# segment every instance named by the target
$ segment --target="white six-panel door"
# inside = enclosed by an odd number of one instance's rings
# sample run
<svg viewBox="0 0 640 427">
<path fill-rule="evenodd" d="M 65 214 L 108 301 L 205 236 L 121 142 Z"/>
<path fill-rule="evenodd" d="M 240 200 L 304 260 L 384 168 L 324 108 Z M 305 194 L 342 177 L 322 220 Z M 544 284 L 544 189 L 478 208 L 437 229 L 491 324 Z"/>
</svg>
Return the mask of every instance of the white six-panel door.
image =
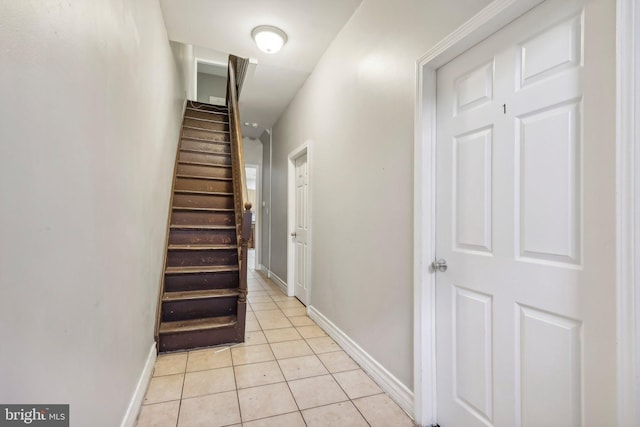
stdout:
<svg viewBox="0 0 640 427">
<path fill-rule="evenodd" d="M 295 159 L 295 217 L 294 242 L 295 246 L 294 255 L 295 259 L 294 264 L 294 271 L 295 295 L 302 303 L 307 304 L 308 295 L 307 284 L 308 246 L 308 228 L 309 224 L 308 197 L 309 177 L 307 155 L 305 154 Z"/>
<path fill-rule="evenodd" d="M 614 42 L 615 2 L 611 0 L 548 0 L 437 71 L 437 257 L 447 260 L 448 270 L 436 273 L 436 363 L 438 424 L 443 427 L 502 426 L 560 427 L 615 425 L 615 363 L 615 171 L 614 116 L 615 105 Z"/>
</svg>

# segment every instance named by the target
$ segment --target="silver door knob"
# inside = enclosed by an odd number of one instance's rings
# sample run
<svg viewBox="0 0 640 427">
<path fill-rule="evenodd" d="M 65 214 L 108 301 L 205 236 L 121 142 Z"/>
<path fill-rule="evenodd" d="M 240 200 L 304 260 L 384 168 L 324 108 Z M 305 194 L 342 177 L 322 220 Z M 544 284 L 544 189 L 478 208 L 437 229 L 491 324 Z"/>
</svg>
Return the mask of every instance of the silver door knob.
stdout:
<svg viewBox="0 0 640 427">
<path fill-rule="evenodd" d="M 297 233 L 296 232 L 292 232 L 290 235 L 295 238 L 297 235 Z"/>
<path fill-rule="evenodd" d="M 431 268 L 434 272 L 437 271 L 443 272 L 447 271 L 448 265 L 447 267 L 447 263 L 445 259 L 440 259 L 436 260 L 431 263 Z"/>
</svg>

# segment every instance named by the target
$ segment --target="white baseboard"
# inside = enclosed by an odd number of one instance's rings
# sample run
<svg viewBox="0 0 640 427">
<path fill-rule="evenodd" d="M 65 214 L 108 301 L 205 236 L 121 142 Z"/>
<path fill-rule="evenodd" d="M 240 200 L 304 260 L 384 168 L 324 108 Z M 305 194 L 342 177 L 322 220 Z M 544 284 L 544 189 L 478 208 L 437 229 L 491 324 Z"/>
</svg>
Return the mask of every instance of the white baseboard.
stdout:
<svg viewBox="0 0 640 427">
<path fill-rule="evenodd" d="M 261 264 L 257 264 L 256 269 L 255 267 L 256 271 L 265 271 L 265 272 L 267 271 L 266 267 Z"/>
<path fill-rule="evenodd" d="M 410 390 L 370 355 L 341 330 L 314 307 L 310 305 L 307 310 L 310 317 L 333 339 L 343 348 L 345 352 L 350 355 L 400 407 L 413 419 L 415 419 L 414 410 L 414 393 Z"/>
<path fill-rule="evenodd" d="M 259 267 L 260 267 L 260 271 L 264 272 L 267 276 L 269 278 L 277 285 L 281 288 L 282 292 L 286 295 L 288 295 L 288 287 L 286 283 L 274 273 L 268 269 L 268 268 L 263 265 L 260 264 Z"/>
<path fill-rule="evenodd" d="M 271 272 L 270 277 L 281 289 L 287 296 L 288 294 L 288 287 L 286 283 L 279 277 L 275 274 L 276 273 Z"/>
<path fill-rule="evenodd" d="M 157 356 L 156 347 L 156 343 L 153 341 L 145 365 L 140 376 L 126 412 L 121 424 L 121 427 L 134 427 L 149 383 L 151 379 Z"/>
</svg>

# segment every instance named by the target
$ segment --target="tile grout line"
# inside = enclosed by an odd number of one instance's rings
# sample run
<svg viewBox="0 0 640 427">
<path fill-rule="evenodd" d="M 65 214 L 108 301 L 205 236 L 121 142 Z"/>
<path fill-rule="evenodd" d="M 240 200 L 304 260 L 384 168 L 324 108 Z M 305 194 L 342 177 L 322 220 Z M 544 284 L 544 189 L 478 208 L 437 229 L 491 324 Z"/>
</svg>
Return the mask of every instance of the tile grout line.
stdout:
<svg viewBox="0 0 640 427">
<path fill-rule="evenodd" d="M 234 382 L 236 386 L 236 396 L 238 404 L 238 408 L 240 419 L 240 424 L 243 424 L 242 410 L 241 408 L 239 396 L 239 391 L 237 383 L 236 372 L 235 368 L 236 366 L 233 356 L 233 353 L 230 348 L 230 355 L 232 366 L 233 373 L 234 377 Z M 260 331 L 262 331 L 262 328 L 252 309 L 251 311 L 256 319 L 256 321 L 260 327 Z M 248 299 L 251 291 L 252 290 L 248 289 L 247 298 Z M 248 302 L 249 307 L 251 308 L 251 304 L 252 303 Z M 246 340 L 246 330 L 245 332 L 245 342 Z M 248 345 L 244 348 L 249 347 Z"/>
<path fill-rule="evenodd" d="M 356 410 L 362 417 L 369 426 L 371 427 L 371 423 L 369 421 L 365 416 L 360 410 L 357 405 L 353 402 L 353 400 L 342 386 L 339 381 L 335 378 L 334 374 L 331 374 L 334 379 L 338 385 L 343 391 L 348 398 L 350 403 L 351 403 Z M 367 396 L 361 396 L 364 397 L 369 397 Z"/>
<path fill-rule="evenodd" d="M 230 354 L 229 354 L 231 361 L 231 366 L 234 379 L 235 388 L 236 400 L 238 404 L 238 412 L 240 420 L 240 424 L 242 424 L 242 411 L 240 403 L 239 395 L 239 391 L 237 382 L 236 373 L 235 367 L 236 367 L 233 356 L 232 348 L 230 346 L 229 350 Z"/>
<path fill-rule="evenodd" d="M 176 427 L 178 427 L 179 423 L 180 416 L 182 408 L 183 395 L 184 391 L 184 387 L 186 380 L 187 369 L 189 358 L 191 352 L 189 350 L 187 353 L 187 360 L 186 360 L 184 368 L 182 385 L 181 390 L 179 402 L 178 413 L 176 419 Z"/>
<path fill-rule="evenodd" d="M 348 400 L 365 421 L 367 425 L 371 427 L 371 424 L 350 397 L 346 391 L 335 377 L 335 373 L 331 372 L 331 371 L 326 365 L 320 357 L 319 358 L 317 353 L 316 356 L 320 361 L 336 383 L 346 396 Z M 358 367 L 358 370 L 361 370 L 361 367 L 354 361 Z M 342 371 L 336 373 L 347 372 L 352 372 L 350 371 Z M 342 351 L 345 351 L 338 345 Z M 325 354 L 327 353 L 322 353 Z"/>
<path fill-rule="evenodd" d="M 268 344 L 271 351 L 274 356 L 274 358 L 279 369 L 284 379 L 288 389 L 298 410 L 298 412 L 304 423 L 306 427 L 307 425 L 306 420 L 305 420 L 299 405 L 292 390 L 291 390 L 289 382 L 286 377 L 282 368 L 280 365 L 279 360 L 276 356 L 271 345 L 272 344 L 268 342 L 268 338 L 267 340 Z M 264 335 L 264 331 L 263 329 L 263 333 Z M 265 333 L 265 337 L 266 339 L 266 335 Z"/>
<path fill-rule="evenodd" d="M 265 337 L 265 341 L 274 357 L 274 360 L 276 363 L 284 381 L 292 397 L 298 411 L 290 412 L 291 413 L 298 413 L 302 419 L 306 427 L 307 425 L 306 421 L 303 416 L 297 401 L 290 387 L 289 382 L 284 374 L 279 362 L 280 359 L 277 358 L 273 349 L 272 344 L 267 337 L 265 331 L 270 330 L 282 329 L 286 329 L 290 327 L 282 328 L 264 329 L 259 319 L 257 319 L 260 327 L 260 331 Z M 278 304 L 273 300 L 272 300 L 277 307 L 277 309 L 288 321 L 288 317 L 284 313 Z M 288 414 L 289 413 L 285 413 L 269 417 L 259 418 L 260 419 L 266 419 Z M 272 299 L 270 295 L 268 299 Z M 287 341 L 281 341 L 284 342 L 289 342 Z"/>
<path fill-rule="evenodd" d="M 323 362 L 318 355 L 321 354 L 316 352 L 310 344 L 309 346 L 308 338 L 304 337 L 299 331 L 297 326 L 293 328 L 302 336 L 302 341 L 312 350 L 312 355 L 318 359 L 320 363 L 342 391 L 347 399 L 347 400 L 339 402 L 335 402 L 328 404 L 324 405 L 320 405 L 312 408 L 306 408 L 306 410 L 311 409 L 332 405 L 338 403 L 349 401 L 351 404 L 361 416 L 362 418 L 368 426 L 372 426 L 371 425 L 364 415 L 360 411 L 349 396 L 348 394 L 337 380 L 334 375 Z M 290 357 L 292 358 L 276 359 L 277 363 L 281 371 L 289 389 L 293 397 L 293 393 L 290 387 L 289 380 L 285 377 L 279 362 L 279 360 L 285 360 L 292 359 L 298 357 L 307 357 L 305 356 Z M 294 395 L 294 400 L 300 412 L 304 422 L 306 426 L 307 425 L 306 421 L 299 406 L 297 401 Z M 321 376 L 325 376 L 328 374 L 321 374 L 321 375 L 299 378 L 297 380 L 312 378 L 316 378 Z M 321 328 L 314 321 L 314 325 L 305 325 L 308 326 L 315 326 L 320 328 L 325 335 L 323 336 L 328 336 L 325 331 Z M 336 350 L 336 352 L 344 350 L 338 345 L 340 350 Z M 319 338 L 317 337 L 308 337 L 311 338 Z M 358 365 L 358 369 L 362 368 Z M 286 316 L 287 320 L 290 317 Z M 269 343 L 269 344 L 271 348 L 271 343 Z M 280 305 L 276 304 L 281 308 Z M 285 342 L 290 342 L 288 341 L 282 341 Z"/>
</svg>

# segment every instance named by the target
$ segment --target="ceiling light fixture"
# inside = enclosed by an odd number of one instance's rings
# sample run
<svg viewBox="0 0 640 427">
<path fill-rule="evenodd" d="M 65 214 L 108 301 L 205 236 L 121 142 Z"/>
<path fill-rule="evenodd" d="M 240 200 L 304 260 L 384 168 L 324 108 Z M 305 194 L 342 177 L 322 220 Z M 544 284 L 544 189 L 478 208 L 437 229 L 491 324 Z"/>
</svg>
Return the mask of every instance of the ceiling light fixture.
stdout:
<svg viewBox="0 0 640 427">
<path fill-rule="evenodd" d="M 262 25 L 253 29 L 251 34 L 255 42 L 259 49 L 266 53 L 271 54 L 278 52 L 287 41 L 287 36 L 285 32 L 277 27 L 266 25 Z"/>
</svg>

